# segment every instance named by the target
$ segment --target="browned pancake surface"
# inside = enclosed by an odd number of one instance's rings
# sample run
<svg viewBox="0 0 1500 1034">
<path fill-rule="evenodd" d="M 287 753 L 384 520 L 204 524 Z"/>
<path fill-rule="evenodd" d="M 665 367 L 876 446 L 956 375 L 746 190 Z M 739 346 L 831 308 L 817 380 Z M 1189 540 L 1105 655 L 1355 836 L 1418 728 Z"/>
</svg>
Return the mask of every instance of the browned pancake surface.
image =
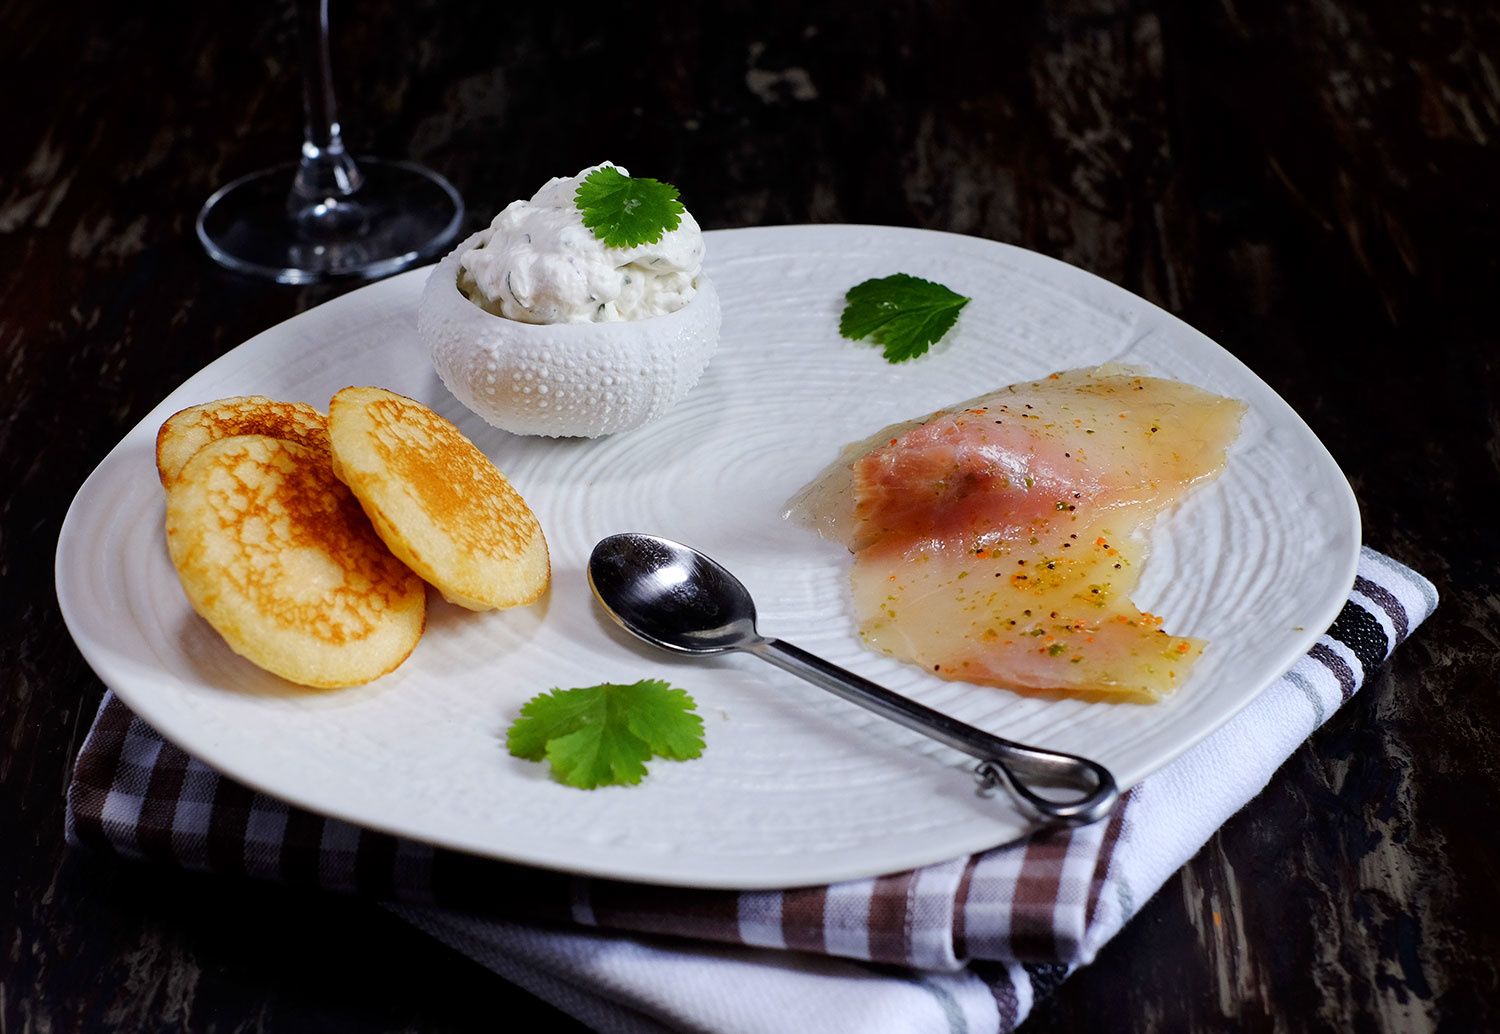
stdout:
<svg viewBox="0 0 1500 1034">
<path fill-rule="evenodd" d="M 163 423 L 157 435 L 156 459 L 159 476 L 164 486 L 170 487 L 191 458 L 202 448 L 214 441 L 232 436 L 259 435 L 293 442 L 326 452 L 329 448 L 326 419 L 317 409 L 303 403 L 280 402 L 261 396 L 245 396 L 217 400 L 181 410 Z"/>
<path fill-rule="evenodd" d="M 412 651 L 426 618 L 422 582 L 383 545 L 351 493 L 335 476 L 326 453 L 266 436 L 233 436 L 209 444 L 188 463 L 168 493 L 167 533 L 170 550 L 189 600 L 237 652 L 282 677 L 310 686 L 339 686 L 365 682 L 393 669 Z"/>
<path fill-rule="evenodd" d="M 534 602 L 545 590 L 551 573 L 544 538 L 538 519 L 503 474 L 454 425 L 424 405 L 381 388 L 348 388 L 336 394 L 330 405 L 330 428 L 335 470 L 357 495 L 387 546 L 452 601 L 476 610 Z"/>
</svg>

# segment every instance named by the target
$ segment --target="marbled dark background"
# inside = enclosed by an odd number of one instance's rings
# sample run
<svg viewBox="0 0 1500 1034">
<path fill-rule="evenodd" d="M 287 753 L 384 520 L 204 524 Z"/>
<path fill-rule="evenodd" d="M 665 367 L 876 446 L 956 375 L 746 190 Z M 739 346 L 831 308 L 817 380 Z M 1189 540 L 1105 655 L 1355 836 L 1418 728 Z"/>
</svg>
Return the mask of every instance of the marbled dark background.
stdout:
<svg viewBox="0 0 1500 1034">
<path fill-rule="evenodd" d="M 1500 296 L 1500 13 L 1493 4 L 1140 0 L 993 3 L 548 5 L 335 0 L 335 49 L 347 136 L 356 150 L 422 159 L 452 177 L 480 219 L 548 178 L 606 157 L 677 183 L 705 227 L 827 220 L 916 225 L 994 237 L 1068 260 L 1144 295 L 1217 338 L 1283 394 L 1325 440 L 1361 496 L 1367 542 L 1416 566 L 1438 582 L 1445 604 L 1388 669 L 1330 722 L 1085 971 L 1036 1014 L 1029 1029 L 1372 1031 L 1500 1028 L 1497 695 L 1500 557 L 1494 505 L 1500 482 L 1500 361 L 1492 305 Z M 67 768 L 102 690 L 64 632 L 51 587 L 52 546 L 74 488 L 117 439 L 173 386 L 243 339 L 346 288 L 281 289 L 220 273 L 197 249 L 191 218 L 206 194 L 230 177 L 291 156 L 300 123 L 291 10 L 283 4 L 100 4 L 7 0 L 0 9 L 0 577 L 0 1031 L 568 1029 L 519 1020 L 529 999 L 363 903 L 133 867 L 65 852 L 60 828 Z"/>
</svg>

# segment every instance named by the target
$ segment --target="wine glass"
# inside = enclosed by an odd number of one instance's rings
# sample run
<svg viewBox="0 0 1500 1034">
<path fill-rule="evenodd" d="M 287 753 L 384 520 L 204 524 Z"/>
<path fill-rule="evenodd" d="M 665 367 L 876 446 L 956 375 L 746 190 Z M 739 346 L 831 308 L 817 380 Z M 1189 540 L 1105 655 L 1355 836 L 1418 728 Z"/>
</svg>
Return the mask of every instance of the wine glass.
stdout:
<svg viewBox="0 0 1500 1034">
<path fill-rule="evenodd" d="M 213 260 L 232 270 L 285 283 L 302 284 L 338 278 L 363 279 L 382 277 L 439 254 L 455 239 L 465 213 L 462 198 L 443 177 L 417 163 L 348 156 L 342 142 L 330 67 L 327 0 L 297 0 L 299 40 L 303 62 L 305 133 L 299 161 L 258 171 L 233 181 L 213 193 L 198 214 L 196 226 L 199 239 Z"/>
</svg>

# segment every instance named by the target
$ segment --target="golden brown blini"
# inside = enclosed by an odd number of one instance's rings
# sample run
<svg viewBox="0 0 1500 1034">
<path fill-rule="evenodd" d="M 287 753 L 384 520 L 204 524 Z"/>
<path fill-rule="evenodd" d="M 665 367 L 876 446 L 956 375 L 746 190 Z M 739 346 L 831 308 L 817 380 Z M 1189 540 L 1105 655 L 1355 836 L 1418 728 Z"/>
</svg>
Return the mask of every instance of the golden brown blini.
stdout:
<svg viewBox="0 0 1500 1034">
<path fill-rule="evenodd" d="M 330 402 L 329 424 L 334 470 L 356 495 L 387 547 L 452 602 L 474 610 L 511 607 L 539 600 L 550 582 L 550 562 L 540 522 L 504 476 L 451 422 L 418 402 L 383 389 L 353 386 L 337 393 Z"/>
<path fill-rule="evenodd" d="M 425 589 L 421 581 L 383 546 L 355 499 L 334 474 L 326 453 L 266 436 L 232 436 L 205 445 L 186 465 L 167 492 L 167 537 L 170 554 L 190 603 L 222 636 L 233 650 L 265 669 L 307 687 L 337 687 L 365 683 L 395 669 L 414 649 L 425 625 Z"/>
<path fill-rule="evenodd" d="M 157 434 L 156 460 L 159 476 L 164 486 L 170 488 L 190 459 L 203 447 L 218 439 L 240 435 L 260 435 L 293 442 L 326 452 L 328 448 L 327 424 L 324 415 L 308 404 L 275 401 L 260 395 L 220 399 L 181 410 L 164 422 Z"/>
</svg>

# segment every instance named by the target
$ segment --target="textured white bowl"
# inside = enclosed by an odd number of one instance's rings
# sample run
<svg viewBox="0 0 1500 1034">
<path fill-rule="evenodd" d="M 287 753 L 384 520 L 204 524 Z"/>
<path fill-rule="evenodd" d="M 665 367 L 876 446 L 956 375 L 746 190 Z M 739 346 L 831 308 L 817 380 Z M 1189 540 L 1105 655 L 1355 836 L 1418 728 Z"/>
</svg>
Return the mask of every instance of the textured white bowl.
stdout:
<svg viewBox="0 0 1500 1034">
<path fill-rule="evenodd" d="M 444 385 L 466 406 L 495 427 L 518 434 L 593 437 L 637 428 L 662 416 L 695 386 L 719 344 L 720 312 L 718 294 L 706 276 L 699 276 L 697 293 L 687 305 L 673 313 L 639 321 L 533 325 L 493 315 L 467 299 L 458 287 L 459 260 L 483 235 L 476 232 L 432 269 L 416 312 L 418 332 Z"/>
</svg>

